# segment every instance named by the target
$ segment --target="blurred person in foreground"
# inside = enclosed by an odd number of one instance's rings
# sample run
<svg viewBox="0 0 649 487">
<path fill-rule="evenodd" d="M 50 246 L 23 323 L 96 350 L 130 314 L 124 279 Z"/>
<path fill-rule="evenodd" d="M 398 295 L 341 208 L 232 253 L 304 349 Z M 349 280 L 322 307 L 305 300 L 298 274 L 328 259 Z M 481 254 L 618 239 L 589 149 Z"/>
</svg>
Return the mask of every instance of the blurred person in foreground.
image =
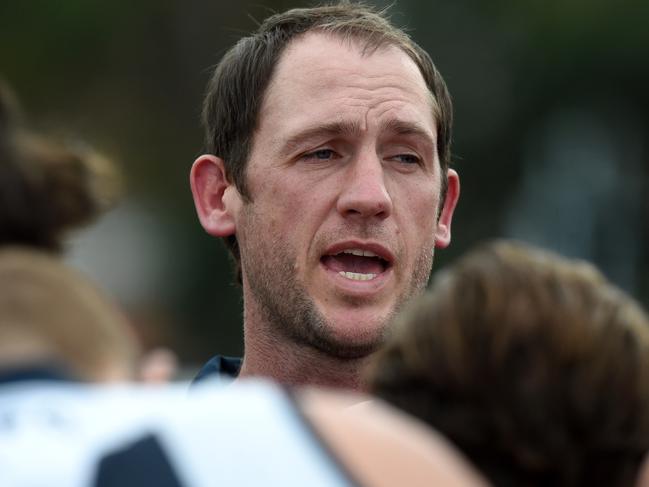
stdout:
<svg viewBox="0 0 649 487">
<path fill-rule="evenodd" d="M 23 487 L 38 485 L 93 486 L 99 487 L 240 485 L 245 486 L 375 487 L 444 485 L 461 487 L 486 485 L 448 441 L 389 406 L 373 402 L 358 410 L 348 406 L 367 399 L 331 394 L 315 390 L 292 392 L 272 384 L 258 381 L 245 381 L 228 387 L 205 381 L 188 397 L 185 384 L 149 386 L 120 382 L 133 378 L 138 350 L 121 313 L 81 275 L 68 268 L 56 257 L 32 250 L 0 250 L 0 486 Z"/>
<path fill-rule="evenodd" d="M 593 266 L 515 243 L 499 242 L 479 247 L 436 276 L 430 291 L 399 317 L 390 341 L 375 357 L 369 372 L 369 389 L 379 397 L 421 419 L 452 441 L 495 486 L 633 486 L 643 457 L 649 449 L 649 318 L 631 298 L 608 282 Z"/>
<path fill-rule="evenodd" d="M 2 240 L 0 244 L 0 483 L 3 487 L 64 486 L 74 487 L 189 486 L 229 485 L 254 486 L 263 485 L 320 487 L 425 485 L 484 486 L 482 481 L 446 440 L 388 406 L 374 403 L 360 411 L 347 409 L 356 399 L 313 390 L 291 392 L 267 382 L 246 382 L 225 388 L 207 382 L 188 398 L 185 384 L 148 386 L 125 382 L 135 378 L 140 351 L 123 314 L 102 291 L 60 259 L 64 231 L 86 220 L 107 201 L 97 203 L 91 194 L 105 194 L 94 163 L 81 153 L 26 131 L 10 117 L 10 98 L 4 87 L 0 92 L 0 223 Z"/>
<path fill-rule="evenodd" d="M 444 439 L 395 410 L 378 403 L 367 404 L 361 409 L 348 409 L 349 405 L 367 398 L 342 396 L 315 390 L 290 392 L 265 382 L 245 382 L 226 388 L 206 382 L 187 398 L 185 384 L 154 388 L 117 383 L 132 378 L 138 350 L 121 314 L 91 283 L 53 256 L 29 249 L 0 250 L 0 485 L 11 487 L 38 485 L 96 486 L 185 485 L 195 486 L 220 484 L 302 486 L 424 486 L 428 485 L 477 486 L 485 485 L 456 451 Z M 113 381 L 112 388 L 87 383 Z"/>
<path fill-rule="evenodd" d="M 253 34 L 243 38 L 226 53 L 214 71 L 205 96 L 203 116 L 206 152 L 194 162 L 189 179 L 200 223 L 209 234 L 223 239 L 231 252 L 243 294 L 244 359 L 240 361 L 217 356 L 207 363 L 199 375 L 266 376 L 285 384 L 314 384 L 359 389 L 362 369 L 368 357 L 382 345 L 393 315 L 409 300 L 423 291 L 430 275 L 435 247 L 444 248 L 450 243 L 452 215 L 459 195 L 459 175 L 449 167 L 451 150 L 452 104 L 446 85 L 427 53 L 402 31 L 391 24 L 384 13 L 362 4 L 342 2 L 331 5 L 285 11 L 267 18 Z"/>
</svg>

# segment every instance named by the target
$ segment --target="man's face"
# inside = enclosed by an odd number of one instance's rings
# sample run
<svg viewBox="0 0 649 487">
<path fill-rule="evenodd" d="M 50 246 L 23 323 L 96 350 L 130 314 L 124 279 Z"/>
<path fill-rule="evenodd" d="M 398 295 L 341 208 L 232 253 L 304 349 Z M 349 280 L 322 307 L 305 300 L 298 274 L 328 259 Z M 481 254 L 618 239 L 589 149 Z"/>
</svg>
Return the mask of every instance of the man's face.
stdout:
<svg viewBox="0 0 649 487">
<path fill-rule="evenodd" d="M 363 57 L 359 46 L 322 33 L 309 33 L 291 43 L 280 60 L 262 106 L 246 175 L 251 201 L 240 200 L 234 220 L 241 253 L 246 316 L 266 322 L 279 339 L 296 341 L 334 356 L 357 357 L 371 353 L 383 340 L 387 324 L 402 304 L 425 287 L 430 273 L 435 245 L 445 246 L 458 187 L 454 172 L 446 210 L 439 221 L 441 176 L 436 147 L 436 131 L 431 97 L 416 65 L 403 51 L 390 46 Z"/>
</svg>

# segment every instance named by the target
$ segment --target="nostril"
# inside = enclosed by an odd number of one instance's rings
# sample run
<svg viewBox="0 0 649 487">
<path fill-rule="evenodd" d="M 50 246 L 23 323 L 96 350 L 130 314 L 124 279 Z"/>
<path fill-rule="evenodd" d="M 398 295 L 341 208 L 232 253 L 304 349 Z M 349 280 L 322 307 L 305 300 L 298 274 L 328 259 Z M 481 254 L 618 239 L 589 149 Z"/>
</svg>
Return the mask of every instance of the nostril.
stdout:
<svg viewBox="0 0 649 487">
<path fill-rule="evenodd" d="M 382 208 L 372 207 L 360 208 L 357 207 L 353 208 L 349 208 L 344 211 L 345 216 L 373 217 L 377 217 L 381 218 L 386 217 L 388 213 Z"/>
<path fill-rule="evenodd" d="M 346 216 L 379 217 L 383 218 L 387 217 L 391 213 L 392 205 L 392 201 L 387 191 L 370 193 L 366 192 L 352 192 L 348 191 L 340 195 L 337 206 L 340 213 Z"/>
</svg>

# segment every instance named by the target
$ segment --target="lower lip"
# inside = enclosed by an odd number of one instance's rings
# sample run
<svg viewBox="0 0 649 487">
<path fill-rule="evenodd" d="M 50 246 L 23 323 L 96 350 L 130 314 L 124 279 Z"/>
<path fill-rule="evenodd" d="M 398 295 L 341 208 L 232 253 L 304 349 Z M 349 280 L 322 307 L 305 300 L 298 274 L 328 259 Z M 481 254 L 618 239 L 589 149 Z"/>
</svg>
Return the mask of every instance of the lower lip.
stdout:
<svg viewBox="0 0 649 487">
<path fill-rule="evenodd" d="M 351 294 L 361 297 L 364 295 L 370 296 L 375 294 L 385 286 L 388 280 L 392 275 L 392 268 L 390 267 L 370 280 L 355 280 L 349 279 L 341 275 L 336 271 L 331 270 L 321 263 L 320 266 L 333 281 L 336 286 Z"/>
</svg>

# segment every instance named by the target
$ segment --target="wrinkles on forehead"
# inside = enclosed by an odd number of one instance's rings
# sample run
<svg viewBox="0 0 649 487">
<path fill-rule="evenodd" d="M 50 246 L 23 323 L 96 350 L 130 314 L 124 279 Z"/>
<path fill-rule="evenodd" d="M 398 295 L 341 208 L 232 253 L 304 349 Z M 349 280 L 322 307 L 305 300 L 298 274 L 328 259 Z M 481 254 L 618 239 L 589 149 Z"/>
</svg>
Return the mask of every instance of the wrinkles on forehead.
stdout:
<svg viewBox="0 0 649 487">
<path fill-rule="evenodd" d="M 391 136 L 404 137 L 417 144 L 424 154 L 431 154 L 431 161 L 437 158 L 437 119 L 434 115 L 432 96 L 418 67 L 400 48 L 386 45 L 371 56 L 363 57 L 359 46 L 348 47 L 340 38 L 314 33 L 303 37 L 286 51 L 277 68 L 262 104 L 253 142 L 251 160 L 272 156 L 282 160 L 303 148 L 313 147 L 332 139 L 343 140 L 358 139 L 367 136 L 377 141 L 387 141 Z"/>
<path fill-rule="evenodd" d="M 297 36 L 289 42 L 278 61 L 262 101 L 257 127 L 265 115 L 274 105 L 286 103 L 284 99 L 277 96 L 277 87 L 289 83 L 296 85 L 302 80 L 318 84 L 322 89 L 327 88 L 332 77 L 363 89 L 371 90 L 397 88 L 407 81 L 407 74 L 413 74 L 419 79 L 417 83 L 410 83 L 410 91 L 417 92 L 421 95 L 420 103 L 428 106 L 435 126 L 439 123 L 441 112 L 438 102 L 425 81 L 423 74 L 409 53 L 388 39 L 379 41 L 352 34 L 344 35 L 318 28 Z M 351 64 L 333 67 L 325 62 L 331 59 L 331 54 L 326 51 L 327 40 L 334 40 L 352 51 L 356 51 L 361 58 L 367 58 L 373 55 L 390 51 L 403 53 L 395 67 L 401 68 L 401 72 L 370 74 L 360 72 L 358 66 Z M 304 70 L 304 63 L 296 63 L 293 55 L 298 51 L 303 52 L 305 43 L 310 43 L 315 47 L 303 56 L 305 60 L 312 61 L 312 69 Z M 324 42 L 314 42 L 319 36 Z M 319 61 L 323 63 L 322 67 L 317 66 Z"/>
</svg>

